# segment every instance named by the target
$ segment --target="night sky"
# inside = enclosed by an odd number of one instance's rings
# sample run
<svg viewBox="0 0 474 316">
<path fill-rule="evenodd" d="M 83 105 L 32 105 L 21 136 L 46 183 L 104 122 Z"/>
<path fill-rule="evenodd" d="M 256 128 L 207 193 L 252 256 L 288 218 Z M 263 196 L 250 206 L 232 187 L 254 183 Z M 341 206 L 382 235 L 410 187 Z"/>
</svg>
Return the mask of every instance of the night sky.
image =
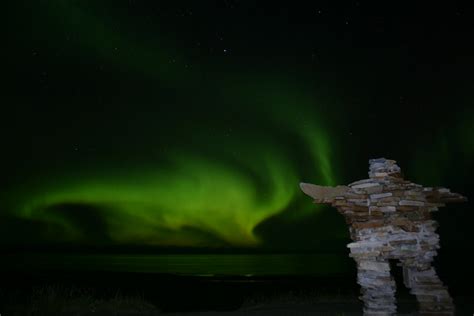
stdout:
<svg viewBox="0 0 474 316">
<path fill-rule="evenodd" d="M 277 251 L 345 251 L 349 236 L 344 219 L 333 209 L 316 206 L 298 189 L 301 181 L 324 185 L 346 184 L 367 177 L 369 158 L 384 157 L 397 160 L 406 178 L 426 186 L 442 185 L 473 199 L 474 118 L 473 87 L 474 59 L 474 12 L 452 2 L 405 5 L 399 2 L 335 1 L 236 1 L 51 0 L 16 2 L 7 15 L 7 35 L 3 39 L 3 82 L 1 128 L 0 246 L 13 249 L 43 247 L 176 247 L 184 249 L 271 249 Z M 473 216 L 469 203 L 442 208 L 435 218 L 440 221 L 441 247 L 453 250 L 466 246 L 465 240 L 471 240 Z"/>
</svg>

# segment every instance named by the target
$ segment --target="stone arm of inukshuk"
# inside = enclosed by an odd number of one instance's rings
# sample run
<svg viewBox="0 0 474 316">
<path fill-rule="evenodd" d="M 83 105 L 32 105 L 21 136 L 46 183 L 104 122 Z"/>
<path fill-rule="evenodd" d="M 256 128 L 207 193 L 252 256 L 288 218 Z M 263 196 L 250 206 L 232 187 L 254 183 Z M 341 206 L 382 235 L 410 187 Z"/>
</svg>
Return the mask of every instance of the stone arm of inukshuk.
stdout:
<svg viewBox="0 0 474 316">
<path fill-rule="evenodd" d="M 308 183 L 300 183 L 300 187 L 303 192 L 314 199 L 313 203 L 324 204 L 333 204 L 337 197 L 343 197 L 352 189 L 348 186 L 339 186 L 333 187 L 316 185 Z M 461 202 L 466 202 L 467 198 L 458 193 L 451 192 L 450 189 L 439 187 L 427 187 L 423 189 L 423 194 L 427 202 L 439 204 L 438 206 L 445 206 L 446 203 Z"/>
<path fill-rule="evenodd" d="M 449 203 L 466 202 L 468 198 L 458 193 L 451 192 L 450 189 L 438 187 L 433 188 L 429 187 L 423 189 L 424 194 L 427 201 L 431 203 L 438 203 L 442 205 L 439 205 L 444 207 L 445 203 Z"/>
<path fill-rule="evenodd" d="M 346 186 L 338 186 L 334 187 L 322 186 L 306 183 L 300 183 L 300 187 L 303 192 L 314 199 L 314 203 L 331 204 L 335 201 L 336 197 L 344 196 L 346 192 L 347 192 L 351 189 Z"/>
<path fill-rule="evenodd" d="M 301 190 L 307 195 L 313 198 L 313 202 L 319 204 L 330 204 L 338 209 L 345 217 L 347 224 L 351 225 L 354 229 L 377 227 L 391 224 L 399 227 L 406 231 L 412 231 L 418 229 L 414 226 L 414 222 L 429 219 L 428 212 L 437 211 L 439 207 L 444 207 L 446 203 L 455 202 L 463 202 L 468 199 L 460 194 L 451 192 L 446 188 L 438 187 L 434 188 L 421 186 L 408 181 L 400 180 L 398 184 L 392 183 L 393 184 L 369 183 L 368 179 L 352 183 L 348 186 L 340 186 L 332 187 L 322 186 L 306 183 L 300 183 Z M 397 190 L 403 189 L 406 191 L 395 193 L 382 193 L 381 189 L 387 186 L 395 185 Z M 383 196 L 387 194 L 390 196 L 386 199 L 393 199 L 393 201 L 385 202 Z M 410 212 L 412 213 L 406 217 L 401 213 Z M 387 206 L 380 206 L 380 203 L 388 203 Z M 392 196 L 392 194 L 403 194 L 397 197 Z M 364 187 L 360 193 L 358 187 Z M 375 200 L 368 200 L 373 196 Z M 395 217 L 395 213 L 400 214 Z"/>
</svg>

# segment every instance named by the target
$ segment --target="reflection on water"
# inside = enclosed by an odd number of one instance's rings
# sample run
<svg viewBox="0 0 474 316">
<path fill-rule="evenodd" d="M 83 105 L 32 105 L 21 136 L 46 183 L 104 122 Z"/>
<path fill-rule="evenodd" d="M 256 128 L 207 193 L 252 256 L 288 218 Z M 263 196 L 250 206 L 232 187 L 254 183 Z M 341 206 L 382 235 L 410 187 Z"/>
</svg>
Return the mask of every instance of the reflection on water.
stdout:
<svg viewBox="0 0 474 316">
<path fill-rule="evenodd" d="M 95 255 L 47 254 L 24 254 L 22 255 L 9 255 L 2 258 L 3 269 L 22 270 L 35 270 L 39 269 L 58 270 L 102 271 L 121 272 L 134 272 L 176 274 L 202 276 L 226 275 L 245 276 L 311 275 L 316 276 L 338 275 L 347 273 L 351 268 L 352 262 L 345 256 L 333 254 L 187 254 L 147 255 Z"/>
</svg>

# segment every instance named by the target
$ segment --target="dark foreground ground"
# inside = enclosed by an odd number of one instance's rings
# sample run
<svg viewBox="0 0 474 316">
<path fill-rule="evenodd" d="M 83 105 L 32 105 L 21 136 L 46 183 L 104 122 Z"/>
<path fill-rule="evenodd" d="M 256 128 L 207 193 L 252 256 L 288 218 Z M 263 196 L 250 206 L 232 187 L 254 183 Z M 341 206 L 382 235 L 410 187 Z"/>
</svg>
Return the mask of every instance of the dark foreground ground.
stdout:
<svg viewBox="0 0 474 316">
<path fill-rule="evenodd" d="M 216 276 L 202 277 L 115 272 L 64 272 L 49 271 L 9 272 L 3 271 L 0 275 L 0 312 L 2 316 L 17 315 L 154 315 L 158 314 L 181 315 L 314 315 L 362 315 L 362 304 L 357 300 L 359 290 L 355 280 L 355 275 L 335 277 L 222 277 Z M 459 315 L 473 315 L 474 307 L 474 296 L 471 289 L 454 285 L 450 290 L 453 294 Z M 398 285 L 399 314 L 416 314 L 416 302 L 401 284 Z M 397 274 L 397 281 L 402 281 Z"/>
</svg>

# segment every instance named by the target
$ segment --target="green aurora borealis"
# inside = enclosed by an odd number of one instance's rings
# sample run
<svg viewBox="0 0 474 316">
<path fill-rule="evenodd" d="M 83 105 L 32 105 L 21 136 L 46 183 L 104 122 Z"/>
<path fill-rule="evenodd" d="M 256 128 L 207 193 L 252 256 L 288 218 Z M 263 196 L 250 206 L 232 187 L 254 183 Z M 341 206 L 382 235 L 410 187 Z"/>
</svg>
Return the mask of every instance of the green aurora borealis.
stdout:
<svg viewBox="0 0 474 316">
<path fill-rule="evenodd" d="M 41 186 L 34 193 L 22 192 L 22 204 L 16 205 L 15 214 L 21 217 L 40 221 L 55 226 L 62 231 L 66 240 L 81 240 L 83 231 L 67 219 L 67 208 L 76 205 L 84 205 L 96 209 L 97 215 L 103 217 L 108 236 L 113 242 L 181 246 L 212 246 L 207 235 L 186 232 L 187 228 L 207 233 L 228 245 L 249 246 L 258 244 L 258 238 L 252 233 L 255 227 L 269 217 L 285 211 L 299 195 L 298 184 L 303 175 L 291 155 L 291 149 L 281 145 L 273 135 L 267 135 L 256 127 L 250 131 L 235 131 L 235 135 L 213 135 L 190 131 L 193 143 L 201 144 L 198 149 L 188 143 L 185 149 L 178 144 L 160 155 L 161 163 L 142 163 L 127 170 L 116 171 L 113 166 L 100 170 L 92 167 L 77 172 L 65 171 L 57 178 L 41 180 Z M 290 112 L 287 117 L 274 118 L 284 130 L 278 132 L 294 138 L 294 142 L 299 145 L 298 151 L 308 161 L 313 162 L 312 173 L 321 183 L 332 185 L 336 183 L 333 174 L 327 134 L 310 126 L 322 126 L 315 123 L 316 119 L 300 119 L 301 124 L 291 125 Z M 310 204 L 293 210 L 296 217 L 313 208 Z M 243 145 L 238 138 L 248 139 Z M 267 117 L 267 124 L 275 124 Z M 59 213 L 53 209 L 59 205 Z M 282 125 L 285 119 L 288 126 Z M 291 126 L 298 126 L 293 131 Z"/>
<path fill-rule="evenodd" d="M 131 11 L 123 1 L 113 5 L 88 1 L 50 1 L 28 9 L 34 29 L 16 22 L 18 35 L 15 40 L 31 60 L 18 66 L 16 81 L 37 72 L 48 79 L 29 79 L 12 90 L 24 92 L 21 96 L 11 94 L 9 102 L 16 103 L 4 128 L 18 131 L 13 140 L 5 141 L 10 155 L 4 165 L 9 166 L 6 189 L 2 193 L 2 225 L 8 237 L 2 244 L 47 243 L 205 247 L 249 247 L 301 243 L 304 233 L 325 240 L 346 240 L 347 232 L 342 218 L 319 223 L 319 227 L 309 228 L 303 224 L 323 221 L 329 211 L 312 206 L 297 188 L 300 181 L 329 185 L 348 183 L 366 176 L 367 159 L 382 156 L 398 160 L 409 179 L 428 185 L 444 185 L 469 196 L 467 180 L 458 178 L 448 171 L 472 170 L 473 144 L 471 103 L 463 96 L 470 84 L 446 89 L 441 96 L 428 98 L 420 106 L 420 96 L 433 94 L 433 87 L 444 86 L 448 80 L 418 85 L 416 76 L 406 80 L 406 74 L 393 59 L 394 47 L 383 48 L 374 57 L 367 54 L 373 49 L 331 38 L 339 29 L 312 34 L 323 38 L 320 50 L 333 45 L 315 66 L 309 49 L 307 61 L 298 56 L 312 40 L 296 39 L 300 26 L 289 24 L 285 42 L 262 37 L 255 22 L 232 28 L 233 22 L 212 33 L 213 39 L 199 40 L 225 18 L 217 16 L 214 22 L 196 20 L 199 5 L 191 4 L 194 16 L 169 4 L 157 18 L 142 19 L 146 6 Z M 227 43 L 225 32 L 237 37 L 239 27 L 257 32 Z M 437 104 L 456 98 L 457 112 L 436 109 Z M 189 22 L 176 22 L 174 11 L 189 16 Z M 402 103 L 400 94 L 412 95 L 411 102 Z M 356 53 L 345 56 L 343 50 L 353 46 Z M 381 55 L 390 61 L 378 61 Z"/>
</svg>

